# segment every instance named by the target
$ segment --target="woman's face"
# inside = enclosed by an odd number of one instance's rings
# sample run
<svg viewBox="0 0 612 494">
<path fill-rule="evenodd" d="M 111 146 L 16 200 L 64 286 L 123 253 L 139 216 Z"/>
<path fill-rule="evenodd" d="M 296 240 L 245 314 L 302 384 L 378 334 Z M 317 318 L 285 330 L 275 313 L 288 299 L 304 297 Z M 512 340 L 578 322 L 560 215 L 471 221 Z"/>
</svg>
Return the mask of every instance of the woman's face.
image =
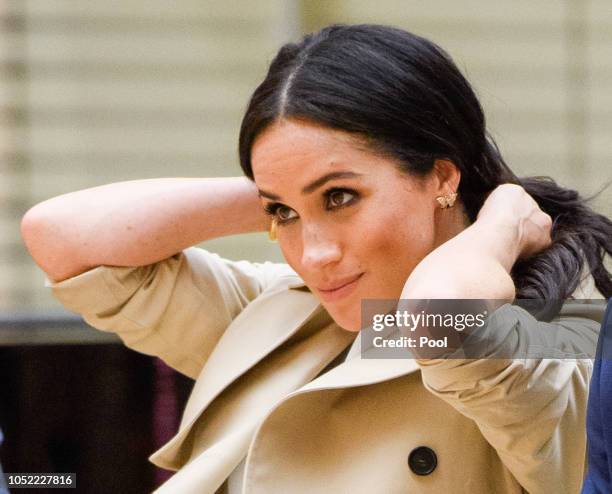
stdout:
<svg viewBox="0 0 612 494">
<path fill-rule="evenodd" d="M 442 187 L 434 172 L 425 179 L 418 180 L 400 172 L 394 161 L 369 151 L 349 134 L 297 120 L 282 120 L 269 127 L 256 139 L 252 152 L 252 163 L 254 178 L 264 206 L 273 212 L 278 223 L 277 234 L 280 247 L 287 262 L 300 276 L 336 322 L 345 329 L 357 332 L 360 328 L 361 298 L 398 299 L 408 276 L 414 268 L 440 242 L 436 234 L 439 210 L 435 199 Z"/>
</svg>

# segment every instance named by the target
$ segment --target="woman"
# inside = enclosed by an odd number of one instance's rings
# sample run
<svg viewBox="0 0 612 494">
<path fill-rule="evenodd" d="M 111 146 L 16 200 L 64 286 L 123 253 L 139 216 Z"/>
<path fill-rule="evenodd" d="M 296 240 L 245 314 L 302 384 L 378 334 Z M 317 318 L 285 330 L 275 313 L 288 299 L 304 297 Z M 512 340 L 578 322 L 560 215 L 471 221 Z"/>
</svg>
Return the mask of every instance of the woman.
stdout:
<svg viewBox="0 0 612 494">
<path fill-rule="evenodd" d="M 117 333 L 129 347 L 161 358 L 196 381 L 177 435 L 150 458 L 157 465 L 178 471 L 159 492 L 373 492 L 578 492 L 584 474 L 586 393 L 592 365 L 588 359 L 410 359 L 370 359 L 359 353 L 360 300 L 410 298 L 485 299 L 610 297 L 612 283 L 602 257 L 612 251 L 612 222 L 588 208 L 578 194 L 543 178 L 516 179 L 487 135 L 483 112 L 471 88 L 446 53 L 428 40 L 395 28 L 372 25 L 335 25 L 281 48 L 249 103 L 240 132 L 240 161 L 247 179 L 156 179 L 113 184 L 55 197 L 32 208 L 22 222 L 23 237 L 33 257 L 48 275 L 47 284 L 66 307 L 80 313 L 93 327 Z M 504 320 L 494 331 L 500 347 L 522 339 L 534 326 L 541 335 L 581 334 L 593 347 L 603 312 L 594 304 L 579 304 L 545 323 L 512 305 L 503 304 Z M 213 237 L 267 229 L 279 241 L 286 263 L 231 261 L 192 245 Z"/>
</svg>

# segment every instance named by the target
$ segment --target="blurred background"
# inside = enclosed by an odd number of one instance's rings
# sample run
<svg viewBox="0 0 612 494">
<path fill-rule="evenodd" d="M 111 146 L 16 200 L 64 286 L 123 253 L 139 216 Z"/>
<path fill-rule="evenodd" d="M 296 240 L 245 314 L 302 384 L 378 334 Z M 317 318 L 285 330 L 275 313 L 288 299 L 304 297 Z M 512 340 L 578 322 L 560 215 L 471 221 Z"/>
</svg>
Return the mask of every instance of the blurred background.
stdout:
<svg viewBox="0 0 612 494">
<path fill-rule="evenodd" d="M 244 0 L 120 1 L 0 0 L 0 427 L 5 435 L 0 457 L 5 471 L 23 472 L 75 471 L 82 492 L 110 491 L 109 470 L 123 492 L 147 492 L 168 476 L 147 463 L 146 457 L 172 436 L 192 382 L 170 370 L 156 359 L 123 349 L 114 337 L 87 328 L 77 317 L 65 312 L 43 284 L 44 275 L 27 254 L 19 235 L 19 221 L 27 209 L 36 203 L 59 194 L 116 181 L 169 176 L 195 177 L 241 175 L 237 157 L 238 127 L 248 100 L 280 45 L 333 22 L 391 24 L 428 37 L 447 50 L 473 84 L 486 112 L 490 128 L 510 166 L 520 175 L 549 175 L 589 197 L 612 177 L 612 4 L 607 0 L 463 0 L 376 0 Z M 282 260 L 278 246 L 267 241 L 266 234 L 251 234 L 208 241 L 201 245 L 231 259 Z M 612 187 L 594 201 L 595 210 L 612 215 Z"/>
</svg>

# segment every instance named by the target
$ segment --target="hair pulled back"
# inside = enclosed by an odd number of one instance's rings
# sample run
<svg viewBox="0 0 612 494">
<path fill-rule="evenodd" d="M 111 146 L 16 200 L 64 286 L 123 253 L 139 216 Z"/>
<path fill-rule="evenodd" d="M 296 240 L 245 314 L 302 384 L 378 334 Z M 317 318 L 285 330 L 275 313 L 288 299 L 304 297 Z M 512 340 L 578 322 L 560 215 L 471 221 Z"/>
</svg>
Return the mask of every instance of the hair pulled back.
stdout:
<svg viewBox="0 0 612 494">
<path fill-rule="evenodd" d="M 450 160 L 460 169 L 461 177 L 458 192 L 470 221 L 474 221 L 488 194 L 501 183 L 520 184 L 553 219 L 552 245 L 541 253 L 516 263 L 511 273 L 517 290 L 517 298 L 556 300 L 568 298 L 578 286 L 585 260 L 598 290 L 608 299 L 612 294 L 612 279 L 604 264 L 604 255 L 612 253 L 612 221 L 593 211 L 576 191 L 561 187 L 548 177 L 516 177 L 507 165 L 487 130 L 483 110 L 471 86 L 445 51 L 427 39 L 394 27 L 369 24 L 351 25 L 337 24 L 305 36 L 300 42 L 284 44 L 272 61 L 265 79 L 252 95 L 242 122 L 239 141 L 239 154 L 241 166 L 246 176 L 252 179 L 251 150 L 257 135 L 280 118 L 302 119 L 335 129 L 355 134 L 364 139 L 373 150 L 398 160 L 403 171 L 414 176 L 429 174 L 437 158 Z"/>
</svg>

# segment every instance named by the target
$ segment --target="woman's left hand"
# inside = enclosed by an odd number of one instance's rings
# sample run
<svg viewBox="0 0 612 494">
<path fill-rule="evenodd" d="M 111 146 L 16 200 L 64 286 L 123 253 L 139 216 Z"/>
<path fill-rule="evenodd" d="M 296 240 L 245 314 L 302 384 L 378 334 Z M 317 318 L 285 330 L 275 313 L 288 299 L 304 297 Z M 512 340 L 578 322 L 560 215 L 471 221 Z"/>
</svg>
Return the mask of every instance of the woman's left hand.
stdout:
<svg viewBox="0 0 612 494">
<path fill-rule="evenodd" d="M 486 199 L 477 216 L 477 222 L 495 225 L 515 231 L 515 258 L 526 258 L 544 250 L 551 245 L 552 219 L 548 214 L 541 210 L 539 206 L 523 187 L 513 184 L 502 184 L 495 188 Z"/>
</svg>

